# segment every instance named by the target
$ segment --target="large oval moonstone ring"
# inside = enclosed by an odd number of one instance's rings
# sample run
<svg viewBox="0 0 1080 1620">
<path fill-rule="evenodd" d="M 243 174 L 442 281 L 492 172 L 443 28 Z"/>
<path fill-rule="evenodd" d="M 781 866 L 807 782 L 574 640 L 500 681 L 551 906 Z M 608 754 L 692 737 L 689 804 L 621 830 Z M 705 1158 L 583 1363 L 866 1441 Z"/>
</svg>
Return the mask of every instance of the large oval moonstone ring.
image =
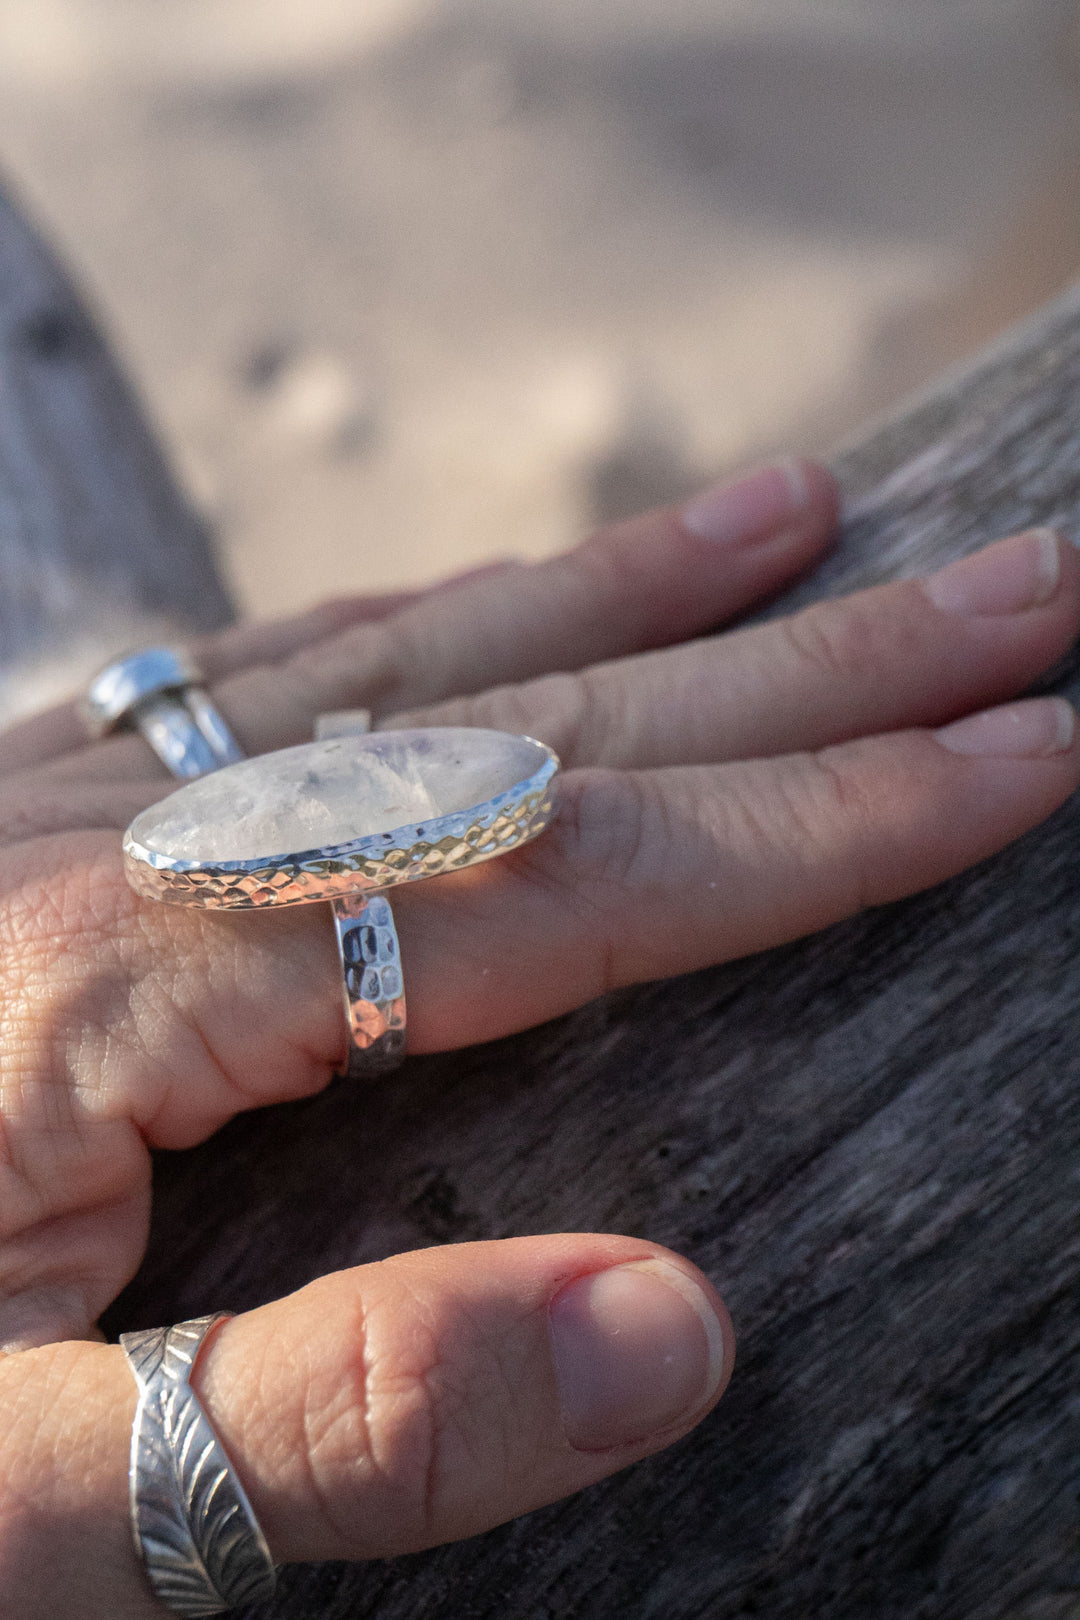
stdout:
<svg viewBox="0 0 1080 1620">
<path fill-rule="evenodd" d="M 550 749 L 532 738 L 482 729 L 441 727 L 335 736 L 242 761 L 190 782 L 135 817 L 124 836 L 125 871 L 138 893 L 165 902 L 215 909 L 242 909 L 330 900 L 334 905 L 344 970 L 351 1050 L 372 1048 L 373 1067 L 391 1066 L 404 1043 L 403 993 L 389 906 L 377 904 L 379 892 L 399 884 L 445 874 L 506 853 L 540 833 L 552 818 L 558 759 Z"/>
</svg>

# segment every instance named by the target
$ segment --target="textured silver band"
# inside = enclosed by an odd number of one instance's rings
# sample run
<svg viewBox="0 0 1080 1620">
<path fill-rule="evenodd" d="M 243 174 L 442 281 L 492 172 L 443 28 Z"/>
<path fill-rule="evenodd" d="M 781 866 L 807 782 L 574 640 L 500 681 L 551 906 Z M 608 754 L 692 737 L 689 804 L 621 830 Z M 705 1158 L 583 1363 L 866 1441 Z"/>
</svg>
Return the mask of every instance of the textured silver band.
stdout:
<svg viewBox="0 0 1080 1620">
<path fill-rule="evenodd" d="M 201 672 L 185 654 L 163 647 L 148 649 L 112 663 L 92 681 L 83 700 L 82 713 L 92 736 L 99 737 L 126 726 L 136 727 L 172 774 L 183 779 L 195 778 L 245 757 L 225 722 L 203 688 Z"/>
<path fill-rule="evenodd" d="M 242 1487 L 189 1381 L 198 1353 L 212 1327 L 228 1317 L 219 1313 L 173 1326 L 123 1334 L 120 1341 L 140 1391 L 132 1432 L 129 1472 L 130 1508 L 135 1543 L 156 1598 L 176 1615 L 190 1617 L 214 1615 L 239 1606 L 266 1601 L 276 1589 L 276 1571 L 267 1544 Z"/>
<path fill-rule="evenodd" d="M 398 941 L 391 907 L 384 895 L 340 897 L 330 902 L 341 961 L 349 1048 L 342 1076 L 354 1080 L 395 1069 L 403 1060 L 406 1030 L 406 1007 Z"/>
<path fill-rule="evenodd" d="M 391 906 L 385 896 L 356 894 L 333 898 L 331 905 L 342 973 L 348 1044 L 347 1057 L 339 1077 L 357 1080 L 396 1069 L 403 1061 L 406 1035 L 406 1005 L 399 945 Z M 373 719 L 368 708 L 321 713 L 315 720 L 315 739 L 369 733 Z"/>
</svg>

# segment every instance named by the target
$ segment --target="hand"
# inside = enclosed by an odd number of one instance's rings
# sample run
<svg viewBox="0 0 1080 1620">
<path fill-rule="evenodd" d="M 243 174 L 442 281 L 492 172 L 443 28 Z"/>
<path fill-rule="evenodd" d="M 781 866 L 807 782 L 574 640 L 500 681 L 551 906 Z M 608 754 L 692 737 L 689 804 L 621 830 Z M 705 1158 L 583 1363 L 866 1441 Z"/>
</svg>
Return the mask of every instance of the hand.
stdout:
<svg viewBox="0 0 1080 1620">
<path fill-rule="evenodd" d="M 1012 696 L 1060 656 L 1080 626 L 1080 561 L 1045 534 L 1008 541 L 930 581 L 889 586 L 773 624 L 689 643 L 808 566 L 826 545 L 836 498 L 826 475 L 806 466 L 793 478 L 776 469 L 684 511 L 644 517 L 540 568 L 506 568 L 312 643 L 309 628 L 255 634 L 214 695 L 249 752 L 306 739 L 317 711 L 366 703 L 381 715 L 532 730 L 559 749 L 568 768 L 559 820 L 538 842 L 500 861 L 401 892 L 396 902 L 416 1050 L 487 1038 L 561 1011 L 607 988 L 755 950 L 945 877 L 1030 827 L 1074 790 L 1080 771 L 1068 707 L 1042 699 L 974 720 L 959 717 Z M 730 1330 L 709 1285 L 685 1262 L 630 1239 L 568 1236 L 428 1251 L 337 1275 L 224 1326 L 206 1351 L 195 1380 L 280 1559 L 376 1556 L 470 1533 L 592 1481 L 680 1435 L 716 1400 L 731 1362 Z M 11 1348 L 82 1335 L 136 1267 L 145 1238 L 149 1146 L 198 1142 L 237 1110 L 321 1087 L 344 1050 L 336 961 L 324 907 L 251 915 L 196 914 L 137 901 L 120 873 L 117 830 L 169 786 L 138 737 L 81 748 L 70 713 L 59 711 L 0 740 L 0 896 L 4 1151 L 0 1189 L 0 1333 Z M 154 1615 L 128 1543 L 125 1458 L 135 1390 L 117 1349 L 69 1342 L 10 1356 L 0 1367 L 6 1445 L 0 1463 L 0 1589 L 20 1614 Z"/>
</svg>

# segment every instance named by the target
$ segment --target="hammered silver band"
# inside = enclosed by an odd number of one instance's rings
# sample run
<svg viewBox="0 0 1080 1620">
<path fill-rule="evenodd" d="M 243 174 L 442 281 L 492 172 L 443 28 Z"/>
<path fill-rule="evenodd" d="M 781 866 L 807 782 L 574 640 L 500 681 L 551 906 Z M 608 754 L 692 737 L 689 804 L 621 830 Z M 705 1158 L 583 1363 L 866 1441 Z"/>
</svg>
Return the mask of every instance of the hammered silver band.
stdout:
<svg viewBox="0 0 1080 1620">
<path fill-rule="evenodd" d="M 211 1330 L 228 1316 L 219 1313 L 165 1328 L 126 1333 L 119 1339 L 140 1392 L 132 1432 L 129 1472 L 130 1513 L 135 1543 L 155 1597 L 174 1614 L 186 1617 L 208 1616 L 271 1598 L 277 1583 L 274 1563 L 249 1501 L 189 1381 L 200 1349 Z"/>
<path fill-rule="evenodd" d="M 340 897 L 330 902 L 341 963 L 349 1043 L 346 1063 L 340 1074 L 351 1081 L 394 1069 L 403 1061 L 406 1032 L 406 1006 L 398 940 L 391 907 L 384 895 Z"/>
<path fill-rule="evenodd" d="M 406 1032 L 406 1006 L 399 944 L 391 906 L 385 896 L 365 896 L 359 894 L 335 897 L 331 906 L 342 976 L 348 1044 L 346 1059 L 338 1077 L 354 1081 L 396 1069 L 404 1059 Z M 361 708 L 322 713 L 315 718 L 315 739 L 367 734 L 372 728 L 371 710 Z"/>
<path fill-rule="evenodd" d="M 138 730 L 173 775 L 188 780 L 240 760 L 245 757 L 222 716 L 205 691 L 201 672 L 187 655 L 166 647 L 150 648 L 110 664 L 89 684 L 81 709 L 91 735 L 96 738 L 130 725 Z"/>
</svg>

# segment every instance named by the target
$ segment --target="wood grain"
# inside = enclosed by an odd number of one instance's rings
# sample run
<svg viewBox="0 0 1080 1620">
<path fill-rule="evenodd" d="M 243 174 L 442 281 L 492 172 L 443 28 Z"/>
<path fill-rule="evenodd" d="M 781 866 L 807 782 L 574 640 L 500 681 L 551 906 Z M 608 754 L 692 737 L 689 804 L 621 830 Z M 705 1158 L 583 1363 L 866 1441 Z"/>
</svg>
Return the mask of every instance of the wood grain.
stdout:
<svg viewBox="0 0 1080 1620">
<path fill-rule="evenodd" d="M 739 1366 L 722 1407 L 685 1443 L 586 1493 L 466 1544 L 382 1564 L 291 1568 L 264 1620 L 745 1620 L 1075 1620 L 1080 1613 L 1077 1488 L 1080 1483 L 1080 1222 L 1078 1216 L 1080 989 L 1080 804 L 1074 802 L 1012 849 L 938 890 L 749 961 L 616 996 L 557 1023 L 479 1050 L 413 1061 L 389 1081 L 243 1117 L 199 1150 L 157 1158 L 155 1224 L 145 1267 L 108 1317 L 112 1332 L 256 1304 L 325 1271 L 422 1244 L 563 1229 L 605 1229 L 647 1235 L 692 1256 L 722 1287 L 740 1335 Z M 837 458 L 851 501 L 842 549 L 796 599 L 918 569 L 1035 520 L 1076 528 L 1080 480 L 1080 293 L 1072 294 L 990 357 Z M 162 484 L 160 465 L 113 380 L 91 387 L 82 364 L 65 359 L 0 415 L 3 568 L 22 569 L 41 501 L 11 473 L 20 435 L 33 437 L 38 490 L 86 482 L 95 522 L 82 531 L 58 498 L 50 521 L 76 574 L 133 572 L 135 595 L 184 614 L 192 604 L 174 597 L 176 546 L 200 553 L 201 536 Z M 77 349 L 106 377 L 97 343 L 80 323 Z M 53 633 L 45 602 L 11 624 Z M 1080 689 L 1074 660 L 1057 673 L 1067 688 Z"/>
</svg>

